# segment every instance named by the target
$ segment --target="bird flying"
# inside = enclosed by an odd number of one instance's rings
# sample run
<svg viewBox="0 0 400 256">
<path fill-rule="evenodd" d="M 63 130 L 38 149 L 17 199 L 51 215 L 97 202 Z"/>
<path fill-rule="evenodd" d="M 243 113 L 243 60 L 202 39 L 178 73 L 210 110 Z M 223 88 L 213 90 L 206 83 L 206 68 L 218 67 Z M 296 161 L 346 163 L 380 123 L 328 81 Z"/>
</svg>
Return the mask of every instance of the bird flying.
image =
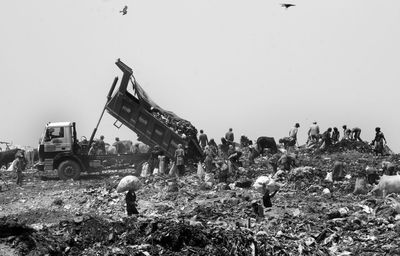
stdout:
<svg viewBox="0 0 400 256">
<path fill-rule="evenodd" d="M 290 7 L 295 6 L 294 4 L 290 4 L 284 3 L 280 5 L 285 8 L 286 8 L 286 9 Z"/>
<path fill-rule="evenodd" d="M 122 8 L 124 9 L 119 12 L 123 14 L 121 15 L 126 15 L 127 13 L 128 6 L 126 4 L 124 8 Z"/>
</svg>

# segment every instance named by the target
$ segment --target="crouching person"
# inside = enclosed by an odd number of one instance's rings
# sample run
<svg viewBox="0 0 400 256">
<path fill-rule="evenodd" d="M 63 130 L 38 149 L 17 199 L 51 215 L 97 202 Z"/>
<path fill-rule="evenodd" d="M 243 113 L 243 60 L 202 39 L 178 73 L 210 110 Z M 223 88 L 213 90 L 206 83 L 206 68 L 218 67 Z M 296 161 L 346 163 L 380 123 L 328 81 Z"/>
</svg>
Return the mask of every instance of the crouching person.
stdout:
<svg viewBox="0 0 400 256">
<path fill-rule="evenodd" d="M 139 214 L 137 209 L 136 206 L 136 195 L 134 191 L 133 190 L 129 190 L 126 195 L 125 202 L 126 200 L 126 203 L 127 215 L 130 216 L 134 214 Z"/>
</svg>

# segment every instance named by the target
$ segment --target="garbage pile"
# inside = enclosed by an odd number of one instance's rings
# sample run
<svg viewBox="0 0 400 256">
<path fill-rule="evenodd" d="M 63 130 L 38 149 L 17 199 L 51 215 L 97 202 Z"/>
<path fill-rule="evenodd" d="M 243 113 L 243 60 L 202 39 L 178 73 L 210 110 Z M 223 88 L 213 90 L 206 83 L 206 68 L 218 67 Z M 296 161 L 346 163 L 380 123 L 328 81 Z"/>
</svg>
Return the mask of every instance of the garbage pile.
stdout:
<svg viewBox="0 0 400 256">
<path fill-rule="evenodd" d="M 183 119 L 177 119 L 165 112 L 161 112 L 156 109 L 153 109 L 151 113 L 158 119 L 164 123 L 167 126 L 177 133 L 182 136 L 184 135 L 188 137 L 195 138 L 197 138 L 197 134 L 198 132 L 196 128 L 188 121 Z"/>
<path fill-rule="evenodd" d="M 376 184 L 370 184 L 366 178 L 363 183 L 359 177 L 367 177 L 370 172 L 383 173 L 386 161 L 398 168 L 400 156 L 396 155 L 377 157 L 357 147 L 355 143 L 345 146 L 350 150 L 327 151 L 316 154 L 308 149 L 296 150 L 296 167 L 275 172 L 271 165 L 271 155 L 267 153 L 255 159 L 253 165 L 248 163 L 246 157 L 242 157 L 239 165 L 234 165 L 225 159 L 219 159 L 215 169 L 207 172 L 199 163 L 187 167 L 187 174 L 180 178 L 161 173 L 143 177 L 129 177 L 130 171 L 110 172 L 105 180 L 85 180 L 69 183 L 49 180 L 41 183 L 38 189 L 37 183 L 18 190 L 12 188 L 7 191 L 0 207 L 0 212 L 18 203 L 22 212 L 9 214 L 0 219 L 0 245 L 5 245 L 24 255 L 265 255 L 400 255 L 400 198 L 397 191 L 386 191 L 387 197 L 372 192 Z M 127 218 L 124 193 L 118 193 L 118 184 L 122 185 L 125 177 L 141 185 L 128 188 L 136 191 L 139 214 Z M 278 192 L 272 199 L 272 208 L 261 207 L 265 189 Z M 38 218 L 33 214 L 37 200 L 52 198 L 51 206 L 41 206 L 41 214 Z M 363 184 L 363 193 L 354 193 L 356 184 Z M 261 214 L 253 208 L 256 202 L 262 210 Z M 221 171 L 228 176 L 223 182 L 220 176 Z M 45 218 L 58 221 L 50 223 L 43 222 Z M 380 184 L 377 190 L 386 190 L 384 184 Z M 334 171 L 340 166 L 339 175 Z M 330 172 L 332 178 L 326 179 Z M 377 183 L 386 180 L 381 178 Z"/>
<path fill-rule="evenodd" d="M 326 150 L 330 153 L 340 152 L 344 152 L 352 150 L 354 150 L 361 153 L 373 153 L 373 149 L 371 145 L 370 145 L 366 142 L 355 141 L 349 140 L 342 140 L 332 145 Z"/>
</svg>

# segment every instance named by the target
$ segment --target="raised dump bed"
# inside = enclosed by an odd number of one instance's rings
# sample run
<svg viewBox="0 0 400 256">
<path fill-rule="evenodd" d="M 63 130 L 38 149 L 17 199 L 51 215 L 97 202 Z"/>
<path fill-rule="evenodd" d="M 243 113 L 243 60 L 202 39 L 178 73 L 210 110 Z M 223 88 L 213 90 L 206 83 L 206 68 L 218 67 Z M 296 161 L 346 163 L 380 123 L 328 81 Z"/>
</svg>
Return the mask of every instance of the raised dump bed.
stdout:
<svg viewBox="0 0 400 256">
<path fill-rule="evenodd" d="M 182 144 L 186 149 L 188 157 L 195 160 L 202 156 L 202 152 L 197 140 L 197 130 L 188 121 L 181 118 L 172 112 L 163 109 L 154 103 L 135 79 L 131 68 L 118 59 L 116 64 L 121 70 L 123 74 L 119 87 L 114 93 L 106 105 L 106 109 L 111 115 L 138 135 L 138 140 L 150 146 L 159 145 L 166 155 L 172 158 L 179 144 Z"/>
</svg>

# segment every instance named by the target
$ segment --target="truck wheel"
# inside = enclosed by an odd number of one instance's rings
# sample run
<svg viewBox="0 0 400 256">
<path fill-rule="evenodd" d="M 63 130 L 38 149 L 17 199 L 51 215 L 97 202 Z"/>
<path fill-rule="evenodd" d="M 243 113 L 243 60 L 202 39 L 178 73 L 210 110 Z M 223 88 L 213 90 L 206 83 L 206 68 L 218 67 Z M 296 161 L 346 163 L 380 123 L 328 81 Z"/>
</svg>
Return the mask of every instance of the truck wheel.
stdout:
<svg viewBox="0 0 400 256">
<path fill-rule="evenodd" d="M 61 162 L 58 168 L 58 175 L 60 179 L 65 180 L 72 179 L 76 180 L 79 179 L 81 170 L 79 164 L 76 162 L 71 160 L 67 160 L 62 162 Z"/>
</svg>

